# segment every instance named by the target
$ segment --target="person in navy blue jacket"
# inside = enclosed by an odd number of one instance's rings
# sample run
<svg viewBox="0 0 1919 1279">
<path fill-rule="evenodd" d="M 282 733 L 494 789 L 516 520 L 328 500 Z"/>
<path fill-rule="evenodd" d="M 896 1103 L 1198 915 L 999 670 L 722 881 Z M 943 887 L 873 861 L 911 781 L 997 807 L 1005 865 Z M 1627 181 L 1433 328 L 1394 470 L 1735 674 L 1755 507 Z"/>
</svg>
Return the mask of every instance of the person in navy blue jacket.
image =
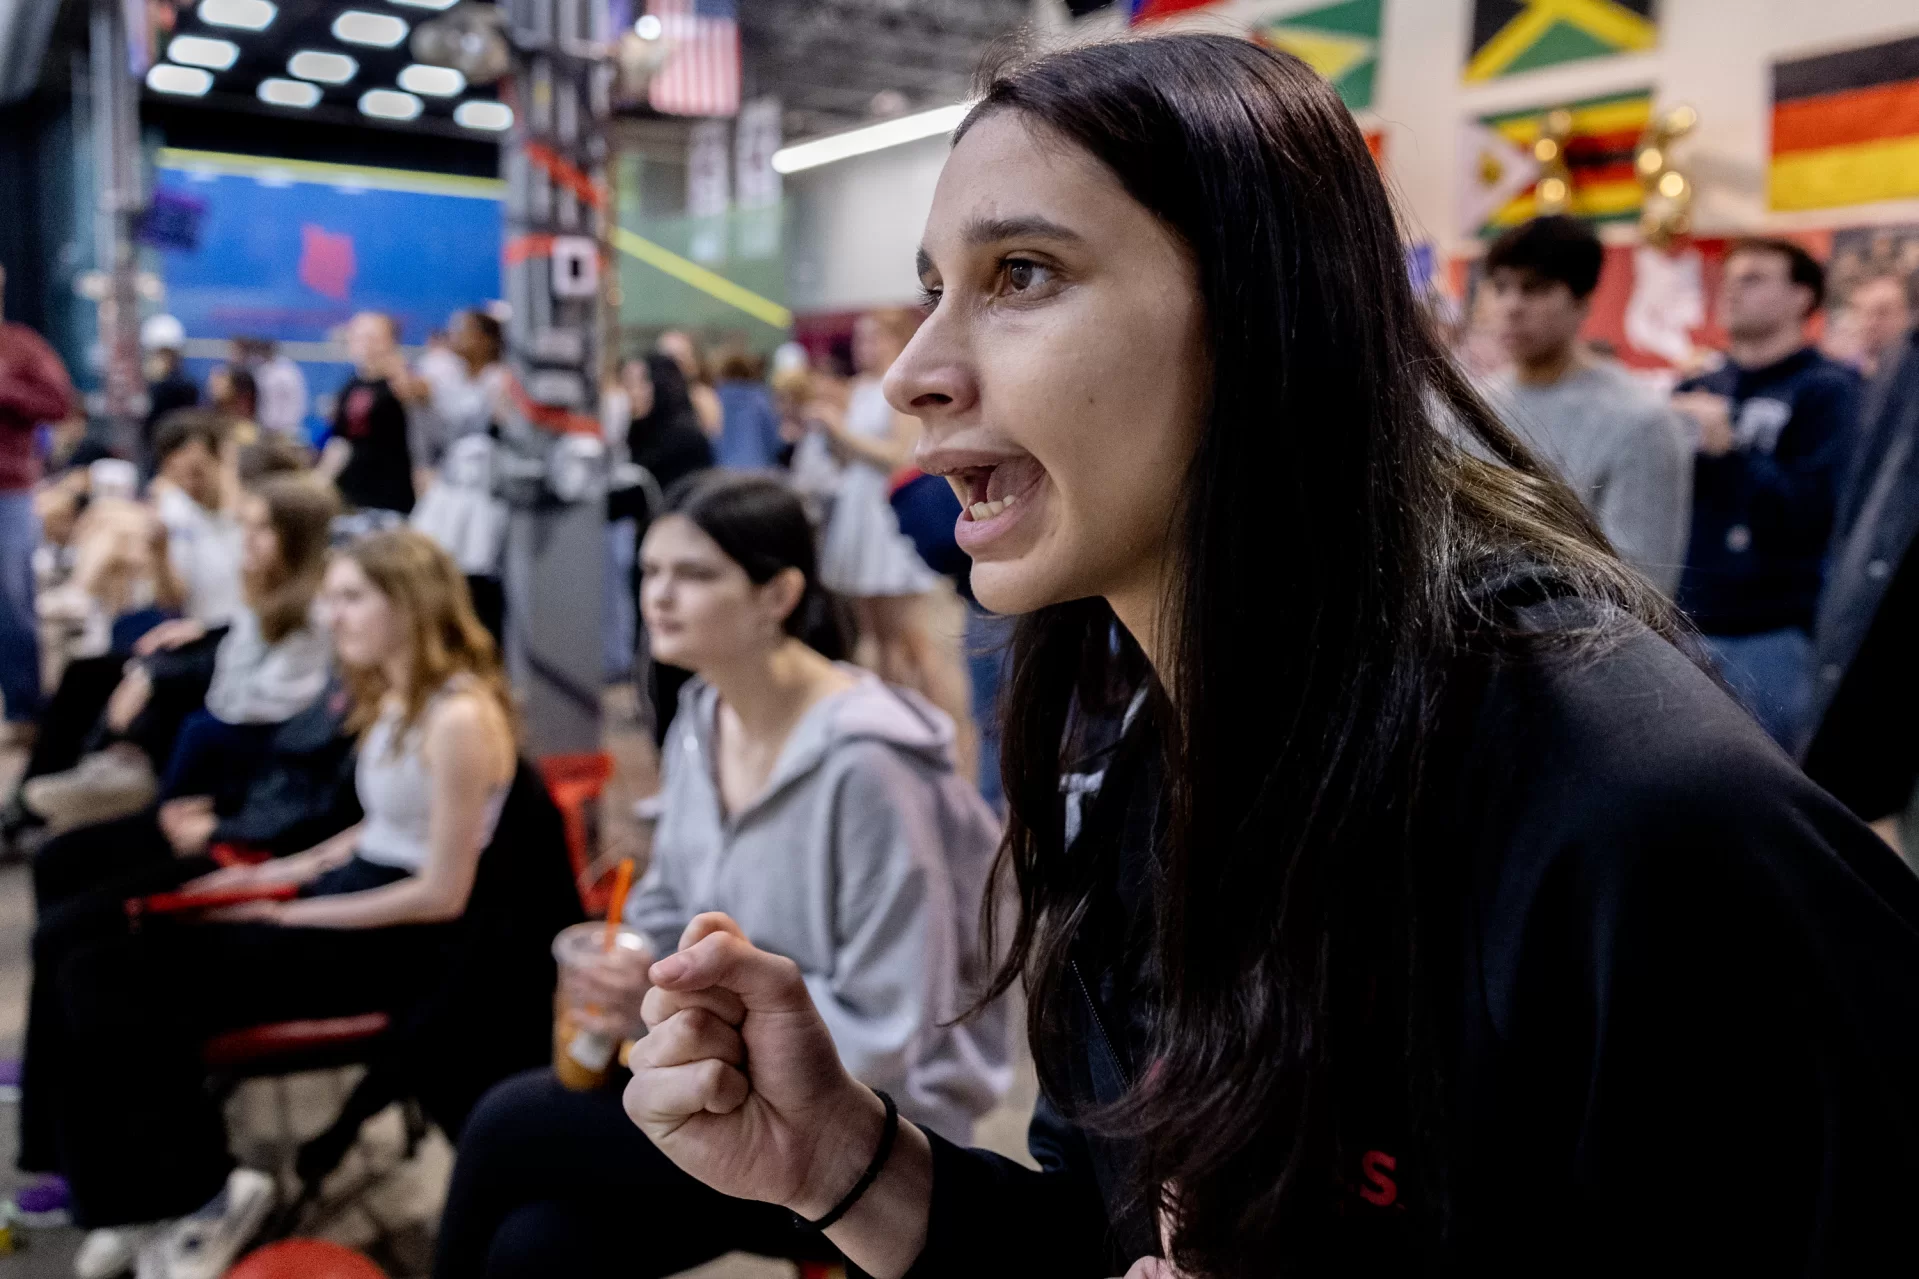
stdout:
<svg viewBox="0 0 1919 1279">
<path fill-rule="evenodd" d="M 1735 243 L 1725 262 L 1719 306 L 1730 338 L 1727 362 L 1718 369 L 1680 384 L 1673 403 L 1697 428 L 1691 541 L 1677 601 L 1702 632 L 1715 666 L 1778 743 L 1795 749 L 1813 703 L 1813 624 L 1838 493 L 1849 460 L 1858 416 L 1859 382 L 1856 372 L 1819 354 L 1805 339 L 1805 324 L 1823 303 L 1824 271 L 1801 246 L 1784 240 L 1752 239 Z"/>
</svg>

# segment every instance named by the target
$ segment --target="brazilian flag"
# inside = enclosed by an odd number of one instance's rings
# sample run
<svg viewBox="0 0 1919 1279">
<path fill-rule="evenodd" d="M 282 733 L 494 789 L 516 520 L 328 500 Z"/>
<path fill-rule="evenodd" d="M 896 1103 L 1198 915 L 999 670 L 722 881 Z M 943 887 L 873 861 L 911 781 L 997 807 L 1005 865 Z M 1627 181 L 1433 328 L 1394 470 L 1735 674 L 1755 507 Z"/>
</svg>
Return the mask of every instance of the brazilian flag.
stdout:
<svg viewBox="0 0 1919 1279">
<path fill-rule="evenodd" d="M 1463 78 L 1468 82 L 1484 82 L 1574 60 L 1649 50 L 1657 43 L 1655 0 L 1474 0 L 1471 44 Z"/>
</svg>

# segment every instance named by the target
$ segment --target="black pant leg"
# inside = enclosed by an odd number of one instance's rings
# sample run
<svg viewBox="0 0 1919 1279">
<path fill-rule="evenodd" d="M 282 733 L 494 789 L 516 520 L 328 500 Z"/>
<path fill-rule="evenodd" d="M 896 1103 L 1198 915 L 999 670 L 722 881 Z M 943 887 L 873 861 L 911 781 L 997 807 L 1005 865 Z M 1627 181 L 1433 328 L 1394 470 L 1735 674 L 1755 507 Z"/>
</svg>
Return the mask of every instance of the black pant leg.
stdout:
<svg viewBox="0 0 1919 1279">
<path fill-rule="evenodd" d="M 788 1213 L 774 1206 L 720 1195 L 678 1169 L 625 1116 L 618 1088 L 576 1093 L 561 1087 L 547 1068 L 516 1076 L 493 1089 L 474 1111 L 463 1133 L 440 1229 L 434 1279 L 504 1279 L 541 1275 L 618 1275 L 635 1279 L 672 1274 L 737 1249 L 773 1256 L 830 1258 L 836 1255 L 820 1236 L 795 1228 Z"/>
<path fill-rule="evenodd" d="M 35 865 L 37 920 L 32 940 L 32 969 L 22 1058 L 17 1163 L 25 1171 L 52 1172 L 60 1170 L 57 1129 L 61 1093 L 68 1080 L 73 1049 L 61 1006 L 59 976 L 68 958 L 87 945 L 126 935 L 125 899 L 173 889 L 214 868 L 208 857 L 175 858 L 148 814 L 77 829 L 54 838 L 37 855 Z"/>
<path fill-rule="evenodd" d="M 200 1048 L 207 1037 L 220 1031 L 285 1020 L 401 1010 L 442 969 L 447 928 L 410 927 L 362 930 L 292 929 L 268 925 L 192 923 L 161 918 L 150 921 L 139 931 L 83 945 L 66 957 L 57 974 L 51 1014 L 59 1020 L 67 1059 L 53 1099 L 61 1170 L 71 1184 L 76 1221 L 86 1229 L 154 1220 L 191 1212 L 216 1194 L 231 1166 L 222 1115 L 205 1090 Z"/>
<path fill-rule="evenodd" d="M 74 896 L 92 891 L 174 860 L 172 851 L 159 829 L 153 809 L 123 818 L 81 827 L 53 836 L 36 852 L 32 865 L 36 904 L 40 911 Z"/>
<path fill-rule="evenodd" d="M 112 654 L 99 657 L 78 659 L 68 664 L 52 697 L 45 704 L 40 717 L 40 729 L 23 776 L 30 778 L 64 771 L 76 766 L 123 673 L 126 657 Z"/>
</svg>

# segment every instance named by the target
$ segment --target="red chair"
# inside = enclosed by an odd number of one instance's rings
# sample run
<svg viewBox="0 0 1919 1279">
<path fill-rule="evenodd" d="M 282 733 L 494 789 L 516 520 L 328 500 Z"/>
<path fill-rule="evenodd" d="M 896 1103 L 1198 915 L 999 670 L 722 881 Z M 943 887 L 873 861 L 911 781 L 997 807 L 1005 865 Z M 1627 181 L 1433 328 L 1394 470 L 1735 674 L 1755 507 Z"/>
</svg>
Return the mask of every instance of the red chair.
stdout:
<svg viewBox="0 0 1919 1279">
<path fill-rule="evenodd" d="M 315 1239 L 290 1239 L 263 1247 L 245 1257 L 226 1273 L 225 1279 L 386 1279 L 386 1272 L 362 1255 L 337 1244 Z"/>
</svg>

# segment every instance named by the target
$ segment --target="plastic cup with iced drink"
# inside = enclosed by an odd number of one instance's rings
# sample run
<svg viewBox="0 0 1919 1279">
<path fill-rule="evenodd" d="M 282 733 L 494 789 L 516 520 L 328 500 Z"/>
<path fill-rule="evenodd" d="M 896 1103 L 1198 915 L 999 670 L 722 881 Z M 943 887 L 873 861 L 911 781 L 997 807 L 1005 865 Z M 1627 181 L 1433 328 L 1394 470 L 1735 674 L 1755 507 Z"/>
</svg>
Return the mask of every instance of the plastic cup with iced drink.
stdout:
<svg viewBox="0 0 1919 1279">
<path fill-rule="evenodd" d="M 568 927 L 557 935 L 552 946 L 558 967 L 553 1043 L 553 1069 L 560 1084 L 575 1091 L 591 1091 L 605 1084 L 621 1041 L 616 1033 L 608 1033 L 597 1023 L 603 1011 L 593 1003 L 594 993 L 582 988 L 581 974 L 632 954 L 639 956 L 641 968 L 650 958 L 650 947 L 639 931 L 623 926 L 610 929 L 603 922 L 591 921 Z"/>
</svg>

